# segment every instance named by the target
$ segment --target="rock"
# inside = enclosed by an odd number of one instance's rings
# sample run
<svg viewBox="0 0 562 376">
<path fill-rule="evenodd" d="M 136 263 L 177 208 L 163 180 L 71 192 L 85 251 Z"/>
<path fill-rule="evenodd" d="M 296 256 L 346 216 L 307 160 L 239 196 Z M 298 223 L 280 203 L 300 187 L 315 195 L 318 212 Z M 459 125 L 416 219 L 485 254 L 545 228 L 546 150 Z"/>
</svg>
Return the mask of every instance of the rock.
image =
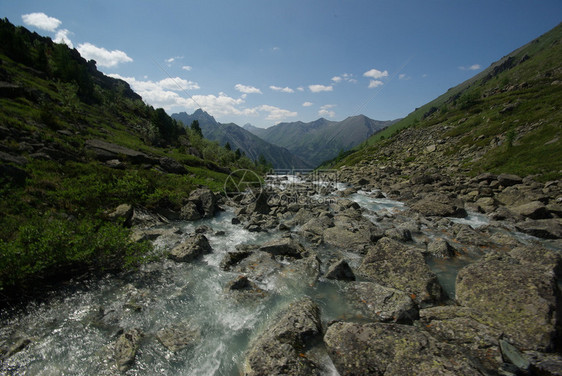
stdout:
<svg viewBox="0 0 562 376">
<path fill-rule="evenodd" d="M 354 274 L 350 266 L 345 260 L 341 259 L 330 266 L 328 270 L 325 275 L 325 278 L 330 279 L 348 281 L 353 281 L 356 279 Z"/>
<path fill-rule="evenodd" d="M 559 354 L 547 354 L 533 351 L 529 351 L 524 353 L 528 358 L 531 364 L 530 365 L 531 375 L 557 376 L 562 376 L 562 356 Z"/>
<path fill-rule="evenodd" d="M 407 293 L 391 288 L 385 287 L 376 283 L 370 282 L 354 282 L 346 285 L 344 289 L 344 295 L 351 305 L 360 311 L 369 320 L 384 322 L 393 322 L 409 324 L 418 319 L 418 309 L 415 303 Z"/>
<path fill-rule="evenodd" d="M 436 145 L 434 144 L 427 146 L 425 150 L 427 151 L 425 152 L 431 153 L 435 151 L 436 149 Z"/>
<path fill-rule="evenodd" d="M 467 214 L 465 209 L 464 209 L 462 201 L 457 199 L 452 199 L 443 194 L 437 193 L 431 193 L 413 204 L 410 208 L 426 216 L 453 217 L 465 217 Z"/>
<path fill-rule="evenodd" d="M 320 340 L 322 333 L 322 327 L 320 319 L 320 310 L 317 304 L 307 297 L 291 304 L 277 319 L 273 321 L 259 337 L 253 341 L 247 354 L 244 365 L 244 375 L 248 376 L 265 375 L 317 375 L 319 366 L 311 361 L 307 355 L 307 350 Z"/>
<path fill-rule="evenodd" d="M 306 238 L 312 241 L 321 241 L 323 234 L 326 229 L 334 226 L 333 217 L 326 215 L 320 215 L 319 217 L 311 219 L 300 227 L 299 233 Z"/>
<path fill-rule="evenodd" d="M 276 261 L 272 255 L 268 253 L 259 251 L 255 251 L 250 253 L 247 257 L 243 258 L 235 264 L 230 266 L 230 271 L 237 273 L 242 273 L 247 275 L 254 280 L 263 281 L 269 277 L 280 272 L 284 266 L 280 262 Z"/>
<path fill-rule="evenodd" d="M 529 360 L 516 348 L 508 342 L 500 338 L 499 343 L 501 352 L 504 359 L 514 365 L 518 368 L 525 371 L 529 370 L 530 366 Z"/>
<path fill-rule="evenodd" d="M 226 270 L 224 271 L 229 271 L 231 267 L 250 255 L 253 252 L 249 250 L 245 250 L 243 251 L 236 251 L 232 252 L 232 251 L 227 252 L 221 261 L 220 265 L 221 269 Z"/>
<path fill-rule="evenodd" d="M 438 341 L 427 333 L 416 327 L 391 323 L 374 323 L 362 324 L 356 323 L 336 322 L 329 326 L 324 337 L 325 343 L 333 362 L 341 375 L 477 375 L 481 374 L 477 367 L 458 347 Z"/>
<path fill-rule="evenodd" d="M 207 238 L 201 234 L 197 234 L 179 245 L 173 248 L 169 255 L 169 258 L 175 261 L 180 262 L 190 262 L 203 254 L 213 252 Z"/>
<path fill-rule="evenodd" d="M 200 225 L 196 227 L 195 232 L 197 234 L 211 233 L 213 230 L 210 226 L 206 225 Z"/>
<path fill-rule="evenodd" d="M 544 268 L 547 273 L 552 273 L 558 277 L 562 276 L 562 256 L 560 252 L 547 249 L 537 246 L 520 246 L 513 249 L 509 252 L 509 256 L 510 256 L 517 260 L 522 264 L 529 264 L 536 267 Z"/>
<path fill-rule="evenodd" d="M 391 287 L 408 293 L 417 304 L 429 304 L 439 302 L 445 297 L 436 275 L 428 267 L 423 256 L 417 249 L 408 247 L 396 241 L 389 238 L 381 238 L 375 246 L 370 248 L 359 269 L 359 273 L 366 278 L 387 287 Z"/>
<path fill-rule="evenodd" d="M 460 304 L 474 309 L 489 317 L 494 321 L 491 325 L 503 331 L 511 343 L 523 349 L 529 349 L 541 351 L 553 349 L 558 339 L 559 313 L 558 309 L 560 302 L 558 287 L 554 273 L 528 263 L 521 263 L 508 255 L 491 253 L 485 259 L 467 266 L 459 271 L 456 281 L 456 299 Z"/>
<path fill-rule="evenodd" d="M 201 218 L 203 218 L 202 217 L 201 213 L 197 210 L 197 206 L 195 202 L 190 201 L 181 208 L 180 217 L 182 220 L 191 221 L 197 220 Z"/>
<path fill-rule="evenodd" d="M 165 171 L 169 173 L 180 174 L 186 174 L 189 172 L 188 171 L 184 165 L 173 159 L 167 157 L 164 157 L 160 158 L 159 163 L 160 167 Z"/>
<path fill-rule="evenodd" d="M 208 218 L 213 217 L 216 211 L 218 211 L 217 200 L 216 196 L 210 189 L 206 188 L 198 188 L 190 193 L 188 201 L 195 203 L 198 213 L 204 218 Z"/>
<path fill-rule="evenodd" d="M 269 214 L 270 210 L 271 210 L 270 206 L 268 202 L 269 200 L 269 196 L 265 193 L 267 192 L 261 192 L 257 195 L 256 199 L 251 202 L 247 207 L 247 212 L 250 214 L 254 213 L 257 214 Z"/>
<path fill-rule="evenodd" d="M 200 341 L 201 337 L 200 330 L 190 323 L 180 323 L 182 324 L 177 324 L 166 327 L 159 330 L 156 335 L 157 338 L 169 351 L 176 352 L 195 345 Z"/>
<path fill-rule="evenodd" d="M 293 239 L 288 237 L 286 238 L 282 238 L 270 240 L 259 247 L 260 251 L 269 253 L 275 256 L 284 256 L 299 259 L 307 256 L 307 252 L 305 249 L 300 243 Z"/>
<path fill-rule="evenodd" d="M 14 342 L 6 349 L 5 354 L 0 354 L 1 355 L 0 360 L 9 358 L 25 349 L 28 345 L 32 342 L 31 339 L 26 336 L 19 336 L 11 342 Z"/>
<path fill-rule="evenodd" d="M 142 330 L 134 328 L 129 330 L 120 336 L 117 340 L 115 344 L 114 351 L 114 357 L 119 371 L 124 372 L 128 370 L 133 364 L 143 335 Z"/>
<path fill-rule="evenodd" d="M 354 218 L 344 215 L 336 215 L 334 218 L 334 227 L 327 228 L 323 234 L 323 239 L 325 243 L 339 248 L 362 252 L 365 246 L 372 245 L 372 243 L 382 237 L 382 231 L 367 219 L 361 216 Z"/>
<path fill-rule="evenodd" d="M 449 258 L 455 256 L 455 250 L 446 240 L 442 239 L 438 239 L 431 242 L 427 245 L 427 253 L 434 257 L 443 258 Z"/>
<path fill-rule="evenodd" d="M 132 163 L 137 164 L 148 164 L 153 165 L 158 163 L 159 160 L 142 152 L 131 149 L 105 141 L 94 139 L 86 140 L 85 146 L 94 153 L 96 159 L 103 161 L 125 158 Z"/>
<path fill-rule="evenodd" d="M 232 295 L 239 301 L 245 301 L 250 300 L 255 301 L 260 298 L 266 297 L 268 293 L 262 289 L 258 287 L 258 285 L 251 281 L 245 276 L 240 276 L 235 279 L 229 282 L 226 287 L 225 290 Z"/>
<path fill-rule="evenodd" d="M 528 220 L 524 222 L 520 222 L 516 224 L 516 229 L 527 234 L 541 238 L 550 239 L 558 239 L 562 238 L 562 226 L 559 219 L 542 219 L 540 220 Z"/>
<path fill-rule="evenodd" d="M 113 221 L 117 220 L 121 220 L 124 222 L 129 222 L 133 215 L 133 209 L 132 205 L 126 204 L 122 204 L 117 207 L 110 213 L 108 214 L 108 218 Z"/>
<path fill-rule="evenodd" d="M 547 208 L 542 202 L 538 201 L 534 201 L 514 207 L 510 207 L 509 209 L 516 214 L 533 219 L 545 219 L 550 218 L 550 214 Z"/>
<path fill-rule="evenodd" d="M 412 236 L 410 231 L 408 229 L 402 228 L 392 228 L 385 231 L 384 234 L 385 237 L 388 237 L 398 241 L 407 242 L 412 240 Z"/>
<path fill-rule="evenodd" d="M 498 175 L 497 179 L 502 186 L 507 187 L 522 183 L 523 179 L 520 177 L 516 175 L 510 174 L 502 174 Z"/>
<path fill-rule="evenodd" d="M 152 213 L 147 210 L 143 208 L 139 208 L 135 207 L 133 210 L 133 213 L 129 221 L 131 226 L 143 228 L 152 227 L 168 223 L 169 221 L 164 217 L 156 213 Z"/>
</svg>

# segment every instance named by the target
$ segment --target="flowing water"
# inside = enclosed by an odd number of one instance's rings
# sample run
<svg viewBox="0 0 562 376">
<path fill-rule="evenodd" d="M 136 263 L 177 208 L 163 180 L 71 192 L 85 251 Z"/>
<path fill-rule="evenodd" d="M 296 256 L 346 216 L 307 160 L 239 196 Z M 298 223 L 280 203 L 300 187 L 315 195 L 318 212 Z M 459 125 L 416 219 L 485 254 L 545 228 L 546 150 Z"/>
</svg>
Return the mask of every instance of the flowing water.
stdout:
<svg viewBox="0 0 562 376">
<path fill-rule="evenodd" d="M 19 338 L 28 338 L 32 341 L 21 351 L 1 362 L 0 374 L 27 375 L 113 375 L 118 373 L 112 360 L 113 346 L 122 329 L 141 328 L 144 336 L 133 366 L 126 374 L 159 375 L 240 375 L 245 352 L 254 336 L 288 303 L 306 295 L 314 299 L 320 306 L 324 323 L 337 318 L 354 319 L 356 314 L 341 296 L 342 282 L 321 279 L 311 286 L 305 279 L 291 278 L 292 275 L 274 274 L 258 282 L 260 288 L 268 292 L 264 298 L 241 304 L 225 291 L 225 286 L 237 277 L 236 273 L 223 271 L 219 266 L 224 255 L 238 244 L 259 244 L 281 235 L 275 232 L 263 233 L 248 232 L 239 225 L 232 225 L 233 211 L 227 210 L 214 218 L 195 222 L 177 222 L 170 225 L 179 235 L 162 236 L 155 241 L 156 248 L 164 251 L 195 231 L 196 227 L 205 224 L 213 229 L 206 234 L 213 249 L 212 253 L 193 263 L 178 263 L 165 259 L 145 265 L 140 270 L 87 282 L 70 284 L 66 290 L 43 303 L 28 306 L 26 312 L 15 315 L 2 314 L 2 325 L 0 329 L 0 345 L 8 346 Z M 162 328 L 185 321 L 201 330 L 201 338 L 194 347 L 174 353 L 168 350 L 157 341 L 154 334 Z M 373 198 L 369 193 L 360 192 L 349 197 L 366 209 L 366 216 L 376 222 L 381 217 L 399 216 L 406 208 L 403 203 L 383 198 Z M 458 270 L 479 256 L 471 254 L 449 260 L 428 260 L 429 265 L 437 274 L 449 295 L 454 294 L 454 279 Z M 342 253 L 329 248 L 319 248 L 318 254 L 322 262 L 322 273 L 334 257 L 341 257 Z M 486 225 L 486 218 L 474 213 L 462 222 L 474 227 Z M 359 266 L 360 256 L 350 253 L 342 254 L 354 268 Z M 338 375 L 328 356 L 324 356 L 326 375 Z M 422 236 L 435 237 L 433 233 L 427 232 Z"/>
</svg>

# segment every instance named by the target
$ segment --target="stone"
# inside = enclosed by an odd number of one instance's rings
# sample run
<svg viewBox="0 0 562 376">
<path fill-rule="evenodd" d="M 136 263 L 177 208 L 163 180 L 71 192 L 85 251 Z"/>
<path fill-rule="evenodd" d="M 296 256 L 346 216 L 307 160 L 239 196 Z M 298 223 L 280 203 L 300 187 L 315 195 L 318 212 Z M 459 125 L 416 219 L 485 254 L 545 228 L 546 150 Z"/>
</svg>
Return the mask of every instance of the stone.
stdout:
<svg viewBox="0 0 562 376">
<path fill-rule="evenodd" d="M 442 239 L 434 240 L 427 245 L 427 250 L 426 252 L 430 255 L 434 257 L 441 258 L 449 258 L 455 256 L 455 250 L 446 240 Z"/>
<path fill-rule="evenodd" d="M 192 347 L 198 343 L 201 339 L 201 335 L 200 330 L 190 323 L 179 323 L 181 324 L 176 324 L 160 329 L 156 335 L 157 339 L 161 342 L 164 347 L 173 352 L 177 352 L 189 347 Z"/>
<path fill-rule="evenodd" d="M 216 211 L 218 211 L 217 200 L 216 196 L 210 189 L 206 188 L 198 188 L 191 192 L 189 196 L 188 200 L 196 205 L 197 210 L 202 218 L 208 218 L 213 217 Z"/>
<path fill-rule="evenodd" d="M 438 341 L 426 332 L 414 326 L 391 323 L 368 323 L 364 324 L 343 322 L 335 322 L 329 326 L 324 337 L 324 341 L 334 364 L 341 375 L 383 375 L 387 376 L 410 375 L 477 375 L 482 374 L 475 363 L 458 347 Z"/>
<path fill-rule="evenodd" d="M 253 252 L 249 250 L 244 250 L 242 251 L 231 251 L 227 252 L 221 261 L 220 265 L 221 269 L 226 270 L 224 271 L 229 271 L 231 267 L 250 255 Z"/>
<path fill-rule="evenodd" d="M 108 142 L 96 139 L 85 140 L 85 147 L 93 152 L 96 159 L 103 161 L 115 159 L 125 158 L 129 161 L 135 164 L 146 164 L 153 165 L 158 163 L 158 159 L 154 157 L 150 156 L 145 153 Z"/>
<path fill-rule="evenodd" d="M 353 281 L 356 279 L 354 274 L 350 266 L 345 260 L 341 259 L 330 266 L 328 270 L 325 275 L 325 278 L 329 279 L 347 281 Z"/>
<path fill-rule="evenodd" d="M 400 241 L 405 242 L 407 242 L 412 240 L 412 236 L 410 230 L 403 228 L 393 228 L 389 229 L 384 232 L 384 236 L 387 237 Z"/>
<path fill-rule="evenodd" d="M 389 238 L 381 238 L 374 247 L 370 247 L 358 271 L 363 277 L 387 287 L 391 287 L 408 293 L 416 303 L 430 304 L 440 302 L 444 297 L 443 291 L 436 276 L 427 265 L 423 256 L 418 250 L 412 247 L 408 247 L 396 241 Z"/>
<path fill-rule="evenodd" d="M 413 204 L 410 208 L 426 216 L 453 217 L 465 217 L 467 214 L 465 209 L 464 209 L 462 201 L 457 199 L 452 199 L 444 194 L 436 193 L 430 193 Z"/>
<path fill-rule="evenodd" d="M 353 282 L 348 284 L 344 288 L 344 295 L 346 300 L 354 307 L 361 312 L 364 317 L 370 320 L 384 322 L 394 322 L 406 324 L 410 324 L 417 320 L 419 316 L 417 306 L 407 293 L 372 282 Z"/>
<path fill-rule="evenodd" d="M 499 175 L 498 175 L 497 179 L 502 186 L 507 187 L 515 185 L 520 184 L 524 181 L 523 180 L 522 178 L 516 175 L 512 174 L 501 174 Z"/>
<path fill-rule="evenodd" d="M 307 354 L 307 350 L 311 348 L 313 344 L 321 339 L 322 333 L 322 327 L 320 317 L 320 308 L 309 298 L 304 298 L 293 303 L 271 322 L 267 327 L 251 344 L 244 363 L 244 375 L 248 376 L 267 375 L 313 375 L 318 374 L 319 365 L 314 363 Z"/>
<path fill-rule="evenodd" d="M 284 256 L 299 259 L 307 256 L 307 252 L 305 248 L 297 241 L 291 238 L 287 237 L 285 238 L 273 239 L 261 245 L 259 248 L 260 251 L 268 253 L 274 256 Z"/>
<path fill-rule="evenodd" d="M 508 208 L 513 212 L 518 215 L 519 215 L 533 219 L 545 219 L 550 218 L 550 214 L 547 208 L 542 202 L 538 201 L 534 201 L 517 206 Z"/>
<path fill-rule="evenodd" d="M 157 213 L 153 213 L 143 208 L 137 207 L 133 208 L 133 213 L 129 221 L 131 226 L 136 227 L 142 228 L 153 227 L 169 223 L 167 219 Z"/>
<path fill-rule="evenodd" d="M 562 226 L 559 219 L 542 219 L 540 220 L 528 220 L 524 222 L 520 222 L 515 225 L 516 229 L 527 234 L 541 238 L 548 239 L 558 239 L 562 238 Z"/>
<path fill-rule="evenodd" d="M 212 252 L 212 249 L 209 243 L 207 238 L 202 234 L 196 234 L 177 246 L 172 249 L 168 257 L 173 260 L 179 262 L 190 262 L 204 254 Z"/>
<path fill-rule="evenodd" d="M 108 218 L 111 220 L 115 221 L 117 220 L 121 220 L 126 223 L 127 222 L 132 218 L 133 214 L 133 209 L 132 205 L 128 204 L 122 204 L 118 206 L 112 211 L 112 212 L 108 214 Z"/>
<path fill-rule="evenodd" d="M 556 277 L 554 273 L 528 263 L 522 263 L 506 254 L 490 253 L 484 259 L 465 267 L 459 271 L 456 281 L 456 299 L 461 305 L 472 308 L 489 317 L 492 321 L 491 325 L 503 331 L 511 343 L 523 349 L 543 351 L 553 349 L 558 339 L 559 315 L 558 309 L 560 300 Z"/>
<path fill-rule="evenodd" d="M 323 239 L 325 243 L 340 248 L 362 252 L 364 248 L 382 237 L 382 231 L 367 219 L 362 216 L 355 218 L 350 217 L 346 215 L 336 215 L 334 218 L 334 226 L 326 229 L 323 234 Z"/>
<path fill-rule="evenodd" d="M 522 370 L 529 370 L 530 366 L 530 362 L 516 347 L 512 345 L 508 342 L 500 338 L 499 343 L 501 352 L 504 359 L 508 361 L 514 365 L 518 368 Z"/>
<path fill-rule="evenodd" d="M 161 168 L 165 171 L 169 173 L 180 174 L 186 174 L 189 172 L 188 171 L 184 165 L 173 159 L 168 157 L 163 157 L 159 159 L 159 164 Z"/>
<path fill-rule="evenodd" d="M 125 372 L 133 365 L 143 334 L 141 330 L 136 328 L 133 328 L 122 334 L 116 341 L 114 349 L 114 356 L 117 367 L 120 372 Z"/>
</svg>

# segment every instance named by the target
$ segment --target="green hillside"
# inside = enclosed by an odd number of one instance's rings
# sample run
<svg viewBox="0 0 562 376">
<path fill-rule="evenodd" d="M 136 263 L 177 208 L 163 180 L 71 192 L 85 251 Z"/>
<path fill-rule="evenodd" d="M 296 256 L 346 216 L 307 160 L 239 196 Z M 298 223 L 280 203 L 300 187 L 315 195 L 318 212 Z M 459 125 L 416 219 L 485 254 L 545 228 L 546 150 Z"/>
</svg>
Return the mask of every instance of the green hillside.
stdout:
<svg viewBox="0 0 562 376">
<path fill-rule="evenodd" d="M 332 162 L 334 166 L 354 165 L 363 160 L 379 158 L 383 163 L 388 150 L 404 148 L 405 144 L 432 135 L 445 165 L 447 160 L 455 165 L 459 171 L 474 174 L 486 171 L 494 173 L 514 173 L 522 176 L 535 175 L 540 180 L 559 179 L 562 175 L 562 23 L 552 30 L 499 60 L 472 78 L 448 91 L 433 101 L 417 109 L 400 121 L 371 137 L 363 148 Z M 403 163 L 417 163 L 425 159 L 430 163 L 435 162 L 435 153 L 429 158 L 425 149 L 410 149 L 401 154 L 394 153 Z"/>
<path fill-rule="evenodd" d="M 148 105 L 123 81 L 107 77 L 97 70 L 95 61 L 85 61 L 78 52 L 20 27 L 16 27 L 5 19 L 0 22 L 0 189 L 0 296 L 8 298 L 36 287 L 86 273 L 121 269 L 136 265 L 150 254 L 150 244 L 130 241 L 130 231 L 122 222 L 108 220 L 108 214 L 123 203 L 155 213 L 178 212 L 193 189 L 203 186 L 219 192 L 229 172 L 242 168 L 259 169 L 250 160 L 200 137 L 171 118 L 161 109 L 155 109 Z"/>
</svg>

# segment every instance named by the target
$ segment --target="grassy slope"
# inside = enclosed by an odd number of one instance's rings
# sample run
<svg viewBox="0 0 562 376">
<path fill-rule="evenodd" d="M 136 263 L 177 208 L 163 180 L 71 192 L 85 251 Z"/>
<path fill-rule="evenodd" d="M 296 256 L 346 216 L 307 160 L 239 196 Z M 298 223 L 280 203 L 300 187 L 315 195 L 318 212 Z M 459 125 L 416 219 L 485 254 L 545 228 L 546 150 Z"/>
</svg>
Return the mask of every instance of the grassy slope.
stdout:
<svg viewBox="0 0 562 376">
<path fill-rule="evenodd" d="M 549 32 L 498 61 L 482 72 L 413 112 L 397 123 L 371 137 L 363 148 L 342 159 L 334 161 L 336 166 L 353 165 L 365 159 L 381 148 L 392 147 L 392 137 L 403 129 L 411 127 L 442 127 L 444 138 L 453 137 L 448 153 L 454 154 L 471 147 L 476 148 L 488 146 L 496 140 L 500 141 L 497 147 L 487 148 L 484 156 L 476 161 L 467 160 L 465 166 L 475 173 L 486 171 L 514 173 L 521 175 L 537 175 L 543 180 L 560 178 L 562 169 L 562 145 L 561 141 L 562 101 L 562 24 Z"/>
<path fill-rule="evenodd" d="M 116 87 L 108 87 L 91 76 L 93 91 L 88 99 L 81 98 L 76 81 L 66 81 L 55 74 L 60 67 L 53 57 L 56 51 L 71 56 L 71 50 L 60 49 L 49 40 L 33 35 L 23 28 L 10 29 L 9 22 L 2 20 L 3 36 L 24 35 L 20 39 L 26 48 L 23 58 L 4 47 L 0 48 L 0 79 L 2 86 L 16 86 L 20 94 L 8 95 L 4 90 L 0 96 L 0 150 L 4 157 L 0 159 L 2 171 L 17 171 L 10 176 L 0 175 L 0 297 L 12 298 L 51 281 L 62 280 L 90 271 L 115 270 L 135 265 L 146 257 L 152 247 L 146 243 L 134 243 L 129 240 L 130 231 L 121 224 L 107 221 L 107 212 L 123 203 L 155 209 L 179 209 L 193 188 L 203 185 L 220 192 L 228 175 L 226 171 L 241 168 L 257 169 L 247 158 L 236 158 L 234 153 L 196 135 L 177 124 L 162 111 L 146 105 L 136 95 L 127 95 L 128 86 L 125 82 L 111 81 Z M 156 167 L 130 163 L 123 157 L 124 169 L 114 169 L 96 160 L 84 145 L 87 139 L 101 139 L 158 157 L 172 158 L 184 165 L 189 173 L 182 175 L 165 173 Z M 49 60 L 45 71 L 39 71 L 29 63 L 42 48 Z M 37 144 L 54 151 L 50 158 L 37 157 Z M 6 155 L 26 161 L 22 164 L 5 159 Z M 79 58 L 76 64 L 86 71 L 84 63 Z"/>
</svg>

